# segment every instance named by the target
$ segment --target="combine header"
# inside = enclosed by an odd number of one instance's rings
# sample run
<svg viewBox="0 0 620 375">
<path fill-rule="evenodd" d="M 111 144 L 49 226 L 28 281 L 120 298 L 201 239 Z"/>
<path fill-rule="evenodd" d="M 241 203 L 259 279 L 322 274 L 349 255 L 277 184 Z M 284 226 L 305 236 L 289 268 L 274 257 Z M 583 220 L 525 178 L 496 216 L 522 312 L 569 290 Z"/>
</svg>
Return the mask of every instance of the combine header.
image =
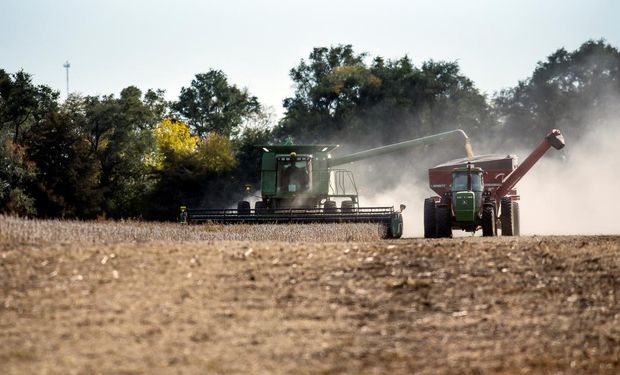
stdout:
<svg viewBox="0 0 620 375">
<path fill-rule="evenodd" d="M 502 235 L 507 236 L 520 235 L 518 196 L 514 188 L 519 181 L 550 148 L 561 149 L 566 145 L 560 130 L 554 130 L 547 135 L 543 141 L 524 161 L 521 165 L 517 166 L 517 157 L 513 155 L 486 155 L 454 160 L 437 166 L 429 170 L 430 187 L 438 196 L 427 198 L 424 203 L 424 237 L 430 238 L 452 237 L 452 230 L 457 229 L 472 232 L 482 229 L 483 236 L 497 236 L 497 223 L 501 226 Z"/>
<path fill-rule="evenodd" d="M 337 167 L 349 163 L 408 149 L 423 145 L 428 145 L 457 138 L 462 141 L 468 156 L 472 156 L 468 138 L 462 130 L 455 130 L 333 158 L 329 153 L 339 146 L 331 144 L 309 145 L 264 145 L 256 146 L 263 150 L 261 166 L 261 200 L 257 201 L 253 209 L 248 201 L 239 201 L 236 209 L 188 209 L 188 223 L 207 222 L 238 223 L 335 223 L 353 222 L 381 224 L 383 238 L 401 238 L 403 226 L 401 211 L 406 207 L 402 204 L 397 211 L 392 207 L 360 207 L 357 187 L 352 172 Z"/>
</svg>

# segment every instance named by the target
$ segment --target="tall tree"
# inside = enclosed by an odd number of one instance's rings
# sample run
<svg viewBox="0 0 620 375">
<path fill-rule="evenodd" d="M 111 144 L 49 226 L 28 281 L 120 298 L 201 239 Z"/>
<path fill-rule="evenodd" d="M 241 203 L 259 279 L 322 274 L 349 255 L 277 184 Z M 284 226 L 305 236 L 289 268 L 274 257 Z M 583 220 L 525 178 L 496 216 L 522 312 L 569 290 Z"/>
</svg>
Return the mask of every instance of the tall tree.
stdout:
<svg viewBox="0 0 620 375">
<path fill-rule="evenodd" d="M 361 87 L 368 83 L 375 84 L 376 82 L 370 74 L 364 63 L 365 54 L 355 54 L 351 45 L 341 45 L 329 48 L 323 47 L 314 48 L 307 60 L 302 59 L 298 66 L 290 70 L 290 76 L 295 86 L 295 95 L 284 100 L 285 116 L 276 131 L 276 135 L 283 139 L 289 136 L 294 136 L 298 142 L 314 142 L 331 138 L 336 133 L 341 130 L 352 108 L 357 104 Z"/>
<path fill-rule="evenodd" d="M 531 77 L 520 82 L 516 87 L 501 92 L 493 99 L 497 112 L 502 119 L 503 127 L 507 136 L 525 143 L 533 143 L 551 128 L 560 128 L 572 139 L 578 139 L 585 133 L 597 128 L 598 124 L 610 118 L 620 116 L 618 103 L 620 96 L 620 51 L 602 40 L 586 42 L 574 51 L 569 52 L 562 48 L 549 55 L 545 61 L 539 62 Z"/>
<path fill-rule="evenodd" d="M 206 73 L 197 74 L 191 83 L 190 87 L 182 87 L 178 101 L 173 104 L 172 108 L 186 120 L 194 132 L 202 138 L 210 132 L 216 132 L 228 137 L 234 134 L 238 127 L 243 123 L 244 119 L 252 114 L 260 112 L 261 108 L 257 98 L 249 94 L 247 90 L 239 88 L 235 85 L 229 83 L 225 74 L 219 70 L 211 70 Z"/>
<path fill-rule="evenodd" d="M 28 159 L 36 164 L 36 181 L 30 188 L 31 194 L 35 198 L 38 216 L 49 217 L 76 218 L 94 218 L 101 212 L 102 198 L 99 188 L 99 165 L 90 150 L 90 146 L 81 129 L 82 121 L 75 121 L 75 117 L 68 111 L 50 113 L 40 124 L 31 128 L 26 136 Z"/>
<path fill-rule="evenodd" d="M 111 95 L 100 97 L 84 97 L 83 110 L 85 117 L 85 131 L 91 150 L 101 168 L 100 181 L 100 188 L 104 197 L 103 212 L 111 217 L 140 216 L 145 194 L 152 186 L 147 163 L 147 155 L 151 154 L 155 147 L 153 131 L 160 118 L 160 112 L 154 111 L 148 99 L 143 98 L 141 91 L 135 87 L 131 86 L 122 90 L 119 98 L 115 98 Z"/>
<path fill-rule="evenodd" d="M 236 165 L 231 142 L 228 138 L 213 132 L 198 141 L 189 132 L 183 123 L 165 121 L 156 131 L 156 137 L 158 144 L 158 152 L 162 153 L 161 165 L 153 170 L 156 177 L 155 186 L 147 196 L 150 203 L 146 208 L 147 217 L 151 219 L 168 220 L 173 218 L 181 205 L 188 205 L 192 207 L 220 207 L 225 202 L 231 201 L 235 195 L 235 190 L 241 191 L 241 188 L 235 189 L 236 182 L 231 172 Z"/>
<path fill-rule="evenodd" d="M 284 102 L 286 113 L 275 132 L 281 140 L 292 135 L 297 141 L 308 142 L 326 141 L 343 142 L 361 142 L 365 144 L 384 144 L 457 127 L 463 127 L 474 130 L 485 128 L 493 124 L 492 114 L 484 96 L 478 91 L 470 80 L 461 73 L 457 63 L 428 61 L 417 69 L 407 56 L 396 60 L 386 60 L 377 56 L 369 66 L 365 62 L 366 54 L 355 54 L 350 45 L 327 48 L 315 48 L 309 57 L 308 63 L 304 60 L 290 72 L 295 85 L 295 95 Z"/>
<path fill-rule="evenodd" d="M 22 71 L 10 75 L 0 68 L 0 127 L 10 129 L 15 143 L 19 143 L 22 129 L 42 120 L 50 112 L 57 110 L 57 106 L 58 92 L 54 91 L 50 88 L 44 85 L 35 86 L 30 75 Z"/>
<path fill-rule="evenodd" d="M 272 129 L 275 121 L 275 115 L 272 109 L 268 109 L 251 117 L 245 124 L 237 136 L 232 139 L 237 166 L 233 172 L 235 178 L 239 183 L 253 185 L 257 190 L 260 180 L 260 167 L 262 150 L 257 147 L 259 145 L 269 144 L 273 139 Z"/>
<path fill-rule="evenodd" d="M 36 165 L 28 159 L 27 150 L 24 146 L 24 131 L 38 124 L 49 114 L 57 110 L 57 103 L 58 93 L 43 85 L 35 86 L 32 82 L 31 76 L 23 71 L 12 74 L 0 69 L 0 212 L 8 212 L 31 215 L 36 212 L 35 200 L 28 191 L 28 187 L 35 179 Z"/>
<path fill-rule="evenodd" d="M 36 215 L 35 199 L 27 192 L 27 186 L 35 180 L 36 166 L 32 162 L 27 159 L 24 147 L 14 143 L 10 139 L 0 136 L 0 213 L 5 213 L 23 215 Z"/>
<path fill-rule="evenodd" d="M 196 151 L 196 147 L 200 138 L 196 136 L 191 135 L 189 128 L 184 122 L 166 118 L 154 129 L 154 133 L 156 145 L 156 149 L 150 157 L 151 159 L 150 163 L 156 170 L 160 170 L 164 168 L 164 163 L 167 156 L 171 154 L 185 155 L 189 155 Z"/>
</svg>

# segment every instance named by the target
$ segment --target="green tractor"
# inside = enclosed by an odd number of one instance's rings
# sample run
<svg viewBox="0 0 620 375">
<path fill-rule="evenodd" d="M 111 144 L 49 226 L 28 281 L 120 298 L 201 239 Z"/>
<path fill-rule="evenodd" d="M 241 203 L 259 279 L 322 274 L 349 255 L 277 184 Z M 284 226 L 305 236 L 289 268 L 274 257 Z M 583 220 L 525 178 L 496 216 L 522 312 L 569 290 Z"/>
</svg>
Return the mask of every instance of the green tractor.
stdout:
<svg viewBox="0 0 620 375">
<path fill-rule="evenodd" d="M 424 238 L 445 238 L 452 237 L 452 229 L 458 229 L 474 233 L 481 228 L 483 236 L 497 236 L 498 226 L 504 236 L 516 236 L 520 234 L 520 217 L 517 192 L 514 188 L 518 182 L 545 153 L 551 147 L 559 150 L 565 146 L 564 140 L 560 131 L 556 129 L 549 133 L 541 144 L 518 166 L 516 155 L 484 155 L 454 160 L 429 169 L 429 177 L 430 187 L 439 195 L 424 200 Z"/>
</svg>

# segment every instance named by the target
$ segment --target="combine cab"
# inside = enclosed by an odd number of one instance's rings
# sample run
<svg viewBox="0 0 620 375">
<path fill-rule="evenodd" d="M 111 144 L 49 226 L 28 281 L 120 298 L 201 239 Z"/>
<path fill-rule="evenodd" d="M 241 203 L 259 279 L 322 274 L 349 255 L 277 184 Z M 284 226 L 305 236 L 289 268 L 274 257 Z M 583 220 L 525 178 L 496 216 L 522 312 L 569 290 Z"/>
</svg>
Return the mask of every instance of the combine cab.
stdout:
<svg viewBox="0 0 620 375">
<path fill-rule="evenodd" d="M 261 165 L 261 200 L 257 201 L 253 209 L 248 201 L 238 202 L 237 209 L 188 209 L 188 222 L 259 223 L 332 223 L 355 222 L 380 224 L 383 238 L 401 238 L 403 229 L 402 212 L 404 204 L 397 211 L 392 207 L 360 207 L 357 187 L 352 172 L 337 167 L 345 164 L 411 148 L 450 140 L 456 137 L 465 143 L 465 149 L 470 150 L 467 136 L 461 129 L 438 134 L 368 150 L 336 158 L 332 158 L 330 153 L 339 146 L 329 144 L 315 145 L 266 145 L 256 146 L 263 150 Z"/>
<path fill-rule="evenodd" d="M 543 141 L 525 160 L 521 165 L 517 165 L 517 158 L 513 155 L 486 155 L 454 160 L 437 166 L 429 170 L 430 187 L 438 196 L 427 198 L 424 203 L 424 238 L 433 238 L 452 237 L 452 229 L 459 229 L 473 233 L 482 228 L 483 236 L 497 236 L 498 223 L 501 228 L 502 235 L 509 236 L 519 235 L 520 230 L 518 196 L 514 188 L 518 182 L 547 151 L 551 146 L 559 150 L 566 144 L 559 130 L 552 130 Z"/>
</svg>

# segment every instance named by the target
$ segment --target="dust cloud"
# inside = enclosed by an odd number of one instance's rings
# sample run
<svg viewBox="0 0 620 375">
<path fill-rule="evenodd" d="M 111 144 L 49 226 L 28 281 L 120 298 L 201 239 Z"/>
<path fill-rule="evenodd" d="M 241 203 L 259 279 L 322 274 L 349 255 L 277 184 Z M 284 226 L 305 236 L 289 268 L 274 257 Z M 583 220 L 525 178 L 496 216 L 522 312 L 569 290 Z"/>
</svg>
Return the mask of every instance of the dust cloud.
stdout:
<svg viewBox="0 0 620 375">
<path fill-rule="evenodd" d="M 403 237 L 423 237 L 423 205 L 424 199 L 435 195 L 433 191 L 428 188 L 428 181 L 413 181 L 409 180 L 403 182 L 396 188 L 373 195 L 364 194 L 360 196 L 360 207 L 387 206 L 394 206 L 395 210 L 399 208 L 400 204 L 406 204 L 406 209 L 402 212 L 403 218 Z"/>
<path fill-rule="evenodd" d="M 428 179 L 428 169 L 449 160 L 471 156 L 475 153 L 477 145 L 474 140 L 473 151 L 472 146 L 468 141 L 464 144 L 462 139 L 457 138 L 446 142 L 425 146 L 418 147 L 408 152 L 382 156 L 342 166 L 352 171 L 357 181 L 360 207 L 386 207 L 393 206 L 395 210 L 399 209 L 401 203 L 407 206 L 403 213 L 403 237 L 423 237 L 423 213 L 424 199 L 437 195 L 430 189 Z M 463 232 L 454 230 L 455 237 Z"/>
<path fill-rule="evenodd" d="M 552 148 L 541 158 L 516 186 L 520 199 L 521 235 L 543 235 L 620 234 L 620 224 L 617 219 L 620 213 L 620 120 L 598 123 L 591 133 L 578 139 L 572 139 L 565 133 L 566 147 L 559 151 Z M 360 206 L 394 206 L 396 210 L 401 203 L 407 206 L 403 213 L 404 225 L 404 237 L 423 237 L 423 200 L 436 194 L 428 187 L 427 170 L 437 164 L 435 160 L 418 160 L 417 167 L 419 173 L 405 175 L 393 189 L 372 189 L 372 182 L 364 178 L 365 182 L 357 183 L 363 187 L 360 191 Z M 491 149 L 496 152 L 517 155 L 522 162 L 535 148 L 535 143 L 528 148 L 499 150 L 487 144 L 481 147 L 482 153 Z M 453 236 L 470 236 L 470 233 L 454 230 Z M 477 140 L 473 139 L 474 147 L 478 146 Z M 544 138 L 545 134 L 540 134 L 540 141 Z M 393 166 L 399 163 L 390 160 Z M 426 151 L 434 153 L 432 149 Z"/>
<path fill-rule="evenodd" d="M 516 187 L 521 198 L 520 205 L 522 234 L 528 235 L 537 234 L 620 234 L 620 223 L 617 218 L 620 214 L 620 198 L 618 194 L 620 190 L 620 120 L 607 122 L 581 139 L 571 139 L 566 136 L 565 159 L 552 158 L 547 155 L 538 162 Z M 558 152 L 552 149 L 547 154 Z M 526 153 L 518 153 L 524 157 Z"/>
</svg>

